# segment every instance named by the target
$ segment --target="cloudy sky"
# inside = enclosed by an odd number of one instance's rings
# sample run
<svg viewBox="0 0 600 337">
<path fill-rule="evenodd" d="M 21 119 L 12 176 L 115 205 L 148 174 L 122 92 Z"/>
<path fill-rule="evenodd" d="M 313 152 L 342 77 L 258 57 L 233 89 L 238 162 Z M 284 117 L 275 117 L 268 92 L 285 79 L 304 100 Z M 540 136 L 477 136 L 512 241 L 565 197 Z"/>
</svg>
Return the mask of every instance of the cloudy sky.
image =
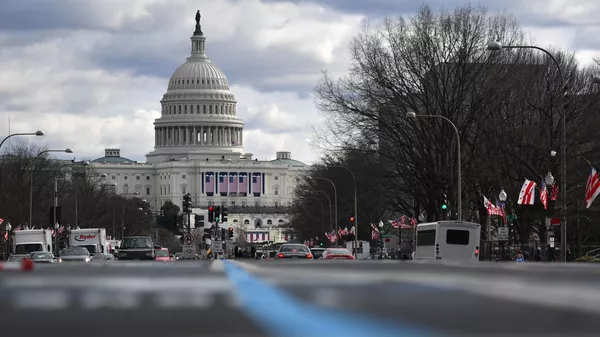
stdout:
<svg viewBox="0 0 600 337">
<path fill-rule="evenodd" d="M 106 147 L 119 147 L 123 156 L 142 161 L 154 145 L 153 120 L 159 116 L 160 100 L 166 89 L 168 78 L 189 54 L 189 38 L 194 29 L 194 16 L 197 9 L 201 9 L 203 30 L 207 38 L 207 53 L 225 72 L 238 101 L 238 115 L 245 120 L 245 149 L 260 159 L 272 159 L 277 150 L 291 150 L 293 158 L 309 163 L 318 159 L 318 151 L 306 141 L 313 138 L 313 129 L 320 126 L 322 119 L 314 107 L 311 91 L 324 68 L 335 74 L 343 74 L 348 64 L 347 46 L 365 18 L 378 19 L 386 15 L 412 15 L 423 2 L 408 0 L 134 0 L 0 0 L 0 136 L 7 134 L 9 115 L 12 132 L 27 132 L 42 128 L 48 136 L 31 139 L 36 144 L 53 148 L 74 147 L 78 159 L 100 157 Z M 596 21 L 600 13 L 600 0 L 481 0 L 491 11 L 504 10 L 513 13 L 540 46 L 557 45 L 575 52 L 584 64 L 600 54 L 600 29 Z M 453 8 L 467 0 L 431 0 L 433 8 Z"/>
</svg>

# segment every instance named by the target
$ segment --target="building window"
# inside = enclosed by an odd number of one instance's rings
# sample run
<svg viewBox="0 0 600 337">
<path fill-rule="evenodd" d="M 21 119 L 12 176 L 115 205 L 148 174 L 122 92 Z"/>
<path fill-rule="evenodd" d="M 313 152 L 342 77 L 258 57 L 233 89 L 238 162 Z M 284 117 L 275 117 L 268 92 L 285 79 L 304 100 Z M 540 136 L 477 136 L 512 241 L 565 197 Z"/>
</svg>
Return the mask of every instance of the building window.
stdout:
<svg viewBox="0 0 600 337">
<path fill-rule="evenodd" d="M 111 178 L 113 179 L 111 180 L 115 180 L 116 178 L 117 177 L 113 175 Z"/>
<path fill-rule="evenodd" d="M 186 187 L 187 186 L 183 185 L 181 187 L 181 194 L 185 194 L 187 193 L 186 191 Z"/>
<path fill-rule="evenodd" d="M 231 206 L 235 206 L 235 201 L 231 201 Z"/>
<path fill-rule="evenodd" d="M 150 180 L 150 176 L 146 176 L 146 180 Z"/>
<path fill-rule="evenodd" d="M 221 202 L 221 206 L 226 207 L 227 205 L 227 200 L 226 202 L 225 200 Z"/>
<path fill-rule="evenodd" d="M 126 176 L 124 176 L 124 180 L 127 180 L 129 178 Z"/>
<path fill-rule="evenodd" d="M 270 220 L 267 220 L 267 225 L 270 225 L 268 226 L 272 225 L 272 220 L 268 219 Z"/>
<path fill-rule="evenodd" d="M 244 225 L 249 225 L 250 223 L 248 219 L 244 220 Z"/>
<path fill-rule="evenodd" d="M 184 175 L 186 174 L 182 175 L 182 179 L 186 179 L 186 175 Z"/>
<path fill-rule="evenodd" d="M 213 200 L 209 200 L 207 201 L 208 205 L 208 206 L 213 205 L 214 205 L 214 201 Z"/>
<path fill-rule="evenodd" d="M 279 207 L 279 202 L 275 202 L 274 206 L 277 207 Z"/>
<path fill-rule="evenodd" d="M 247 205 L 246 201 L 242 201 L 242 207 L 248 206 Z"/>
<path fill-rule="evenodd" d="M 274 180 L 278 180 L 278 176 L 274 176 Z"/>
<path fill-rule="evenodd" d="M 139 194 L 137 195 L 141 194 L 141 186 L 137 185 L 136 187 L 135 185 L 135 193 Z"/>
<path fill-rule="evenodd" d="M 279 188 L 280 187 L 276 186 L 274 188 L 274 195 L 279 195 Z"/>
<path fill-rule="evenodd" d="M 123 192 L 124 194 L 128 194 L 129 192 L 128 185 L 126 184 L 124 185 L 123 186 Z"/>
<path fill-rule="evenodd" d="M 136 180 L 140 180 L 140 176 L 136 176 Z"/>
<path fill-rule="evenodd" d="M 146 187 L 146 195 L 150 195 L 150 190 L 151 192 L 150 188 L 151 187 Z"/>
<path fill-rule="evenodd" d="M 256 207 L 260 206 L 260 202 L 259 201 L 255 201 L 254 206 Z"/>
</svg>

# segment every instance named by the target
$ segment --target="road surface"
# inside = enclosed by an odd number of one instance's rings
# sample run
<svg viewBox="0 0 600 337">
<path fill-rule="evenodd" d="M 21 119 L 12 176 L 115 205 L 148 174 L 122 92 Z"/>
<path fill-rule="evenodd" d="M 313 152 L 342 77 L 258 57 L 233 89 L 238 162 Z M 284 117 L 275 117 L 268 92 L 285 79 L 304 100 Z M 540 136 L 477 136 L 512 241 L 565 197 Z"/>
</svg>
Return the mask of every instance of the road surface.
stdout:
<svg viewBox="0 0 600 337">
<path fill-rule="evenodd" d="M 0 273 L 0 312 L 3 334 L 28 336 L 55 333 L 61 336 L 164 336 L 345 336 L 598 336 L 600 332 L 600 267 L 592 264 L 483 263 L 472 264 L 422 263 L 397 261 L 238 261 L 137 262 L 123 261 L 71 264 L 39 265 L 31 272 L 6 271 Z"/>
</svg>

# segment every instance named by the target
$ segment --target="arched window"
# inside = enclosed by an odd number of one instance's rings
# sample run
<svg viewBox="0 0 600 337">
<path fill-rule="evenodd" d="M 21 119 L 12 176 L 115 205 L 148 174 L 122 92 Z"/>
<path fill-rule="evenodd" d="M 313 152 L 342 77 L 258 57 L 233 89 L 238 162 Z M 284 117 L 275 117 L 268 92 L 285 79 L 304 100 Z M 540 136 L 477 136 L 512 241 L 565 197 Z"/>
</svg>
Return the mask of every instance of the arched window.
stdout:
<svg viewBox="0 0 600 337">
<path fill-rule="evenodd" d="M 270 226 L 272 225 L 272 220 L 270 219 L 268 220 L 267 221 L 267 225 Z"/>
<path fill-rule="evenodd" d="M 182 184 L 181 187 L 181 193 L 182 195 L 187 193 L 187 186 L 186 184 Z"/>
<path fill-rule="evenodd" d="M 250 223 L 251 222 L 247 219 L 245 220 L 244 221 L 244 225 L 249 225 Z"/>
<path fill-rule="evenodd" d="M 275 185 L 277 186 L 274 186 L 274 190 L 273 191 L 274 195 L 279 195 L 279 186 Z"/>
<path fill-rule="evenodd" d="M 124 184 L 123 187 L 123 192 L 124 194 L 128 194 L 129 192 L 129 188 L 127 184 Z"/>
</svg>

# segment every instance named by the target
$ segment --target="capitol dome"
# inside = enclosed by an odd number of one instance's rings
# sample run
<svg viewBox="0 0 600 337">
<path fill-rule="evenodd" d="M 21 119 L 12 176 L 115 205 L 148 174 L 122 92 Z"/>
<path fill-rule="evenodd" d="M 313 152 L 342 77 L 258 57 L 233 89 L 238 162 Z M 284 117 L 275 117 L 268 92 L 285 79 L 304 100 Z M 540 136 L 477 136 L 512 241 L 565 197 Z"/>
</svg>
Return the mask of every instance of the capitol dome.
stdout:
<svg viewBox="0 0 600 337">
<path fill-rule="evenodd" d="M 243 149 L 243 121 L 237 116 L 235 95 L 230 91 L 226 75 L 206 54 L 206 39 L 202 31 L 197 17 L 196 28 L 191 38 L 191 54 L 184 63 L 174 71 L 169 81 L 166 92 L 161 101 L 161 117 L 155 120 L 155 150 L 147 155 L 148 162 L 160 162 L 174 160 L 178 160 L 183 157 L 190 159 L 202 159 L 212 157 L 223 158 L 228 155 L 239 156 Z"/>
</svg>

